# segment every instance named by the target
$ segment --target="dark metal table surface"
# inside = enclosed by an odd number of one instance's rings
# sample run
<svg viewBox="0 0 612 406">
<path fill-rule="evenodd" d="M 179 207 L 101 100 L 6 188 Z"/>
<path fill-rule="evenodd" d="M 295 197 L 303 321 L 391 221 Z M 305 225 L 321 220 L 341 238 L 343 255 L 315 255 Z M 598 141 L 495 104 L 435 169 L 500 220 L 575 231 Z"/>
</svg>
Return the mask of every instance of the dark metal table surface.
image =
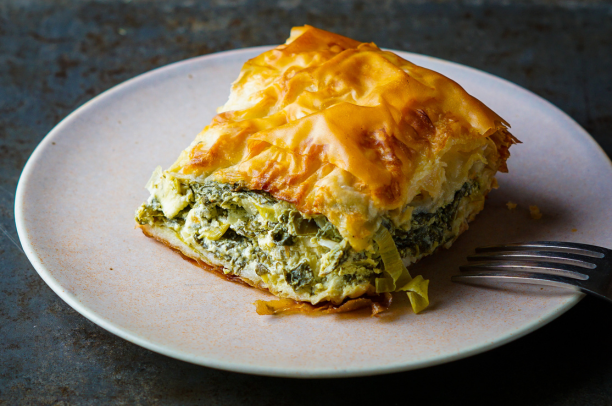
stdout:
<svg viewBox="0 0 612 406">
<path fill-rule="evenodd" d="M 612 336 L 606 326 L 612 319 L 612 305 L 588 298 L 544 328 L 503 347 L 467 359 L 426 369 L 384 376 L 332 380 L 298 380 L 250 376 L 191 365 L 145 350 L 110 334 L 76 313 L 47 287 L 22 252 L 15 229 L 13 206 L 18 177 L 29 155 L 48 131 L 70 112 L 99 93 L 135 75 L 178 60 L 222 50 L 283 42 L 291 26 L 307 23 L 386 47 L 431 55 L 485 70 L 528 88 L 560 107 L 587 129 L 606 151 L 612 155 L 612 1 L 478 1 L 474 2 L 286 0 L 275 2 L 240 0 L 193 1 L 185 0 L 148 1 L 24 0 L 0 0 L 0 404 L 224 404 L 280 405 L 395 404 L 612 405 Z"/>
</svg>

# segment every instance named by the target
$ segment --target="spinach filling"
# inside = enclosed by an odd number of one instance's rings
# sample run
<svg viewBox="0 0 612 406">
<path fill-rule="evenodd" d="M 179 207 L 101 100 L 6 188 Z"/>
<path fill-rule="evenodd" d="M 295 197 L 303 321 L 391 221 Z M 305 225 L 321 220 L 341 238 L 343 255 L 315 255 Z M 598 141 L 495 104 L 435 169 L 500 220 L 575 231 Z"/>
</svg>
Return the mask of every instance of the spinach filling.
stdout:
<svg viewBox="0 0 612 406">
<path fill-rule="evenodd" d="M 464 183 L 462 187 L 456 192 L 452 201 L 432 213 L 428 212 L 413 213 L 411 221 L 411 228 L 407 231 L 395 228 L 391 224 L 387 227 L 392 229 L 390 231 L 402 258 L 408 256 L 417 257 L 420 255 L 426 255 L 434 251 L 437 247 L 442 245 L 454 238 L 453 227 L 460 204 L 463 199 L 479 191 L 479 184 L 474 181 Z"/>
<path fill-rule="evenodd" d="M 214 182 L 194 183 L 188 185 L 193 195 L 192 201 L 173 218 L 169 219 L 164 216 L 161 205 L 154 196 L 138 210 L 136 218 L 138 223 L 164 226 L 173 229 L 184 242 L 197 249 L 194 244 L 218 258 L 231 264 L 236 275 L 249 266 L 261 278 L 282 274 L 285 281 L 294 290 L 314 294 L 315 285 L 327 283 L 331 275 L 338 274 L 347 285 L 371 284 L 383 265 L 377 250 L 356 252 L 343 239 L 336 227 L 320 214 L 307 219 L 290 204 L 276 199 L 266 192 L 248 190 L 238 185 L 225 184 Z M 428 254 L 454 237 L 453 226 L 461 201 L 478 190 L 478 182 L 467 182 L 454 194 L 454 200 L 432 213 L 424 212 L 412 214 L 411 228 L 407 231 L 394 227 L 390 220 L 385 219 L 382 224 L 388 228 L 401 256 L 417 257 L 422 254 Z"/>
<path fill-rule="evenodd" d="M 203 183 L 191 183 L 189 187 L 194 196 L 193 201 L 172 219 L 165 218 L 158 200 L 154 196 L 138 210 L 136 220 L 141 224 L 160 225 L 174 229 L 181 240 L 193 248 L 205 250 L 221 260 L 231 264 L 233 273 L 240 274 L 243 269 L 252 266 L 255 273 L 261 277 L 273 274 L 282 274 L 285 281 L 295 290 L 311 290 L 316 283 L 326 283 L 327 276 L 323 271 L 324 266 L 334 269 L 343 264 L 347 265 L 346 272 L 359 271 L 361 275 L 355 275 L 352 280 L 354 284 L 367 284 L 377 271 L 378 261 L 363 261 L 363 254 L 358 255 L 346 244 L 337 229 L 321 214 L 307 219 L 289 203 L 277 200 L 266 192 L 248 190 L 237 185 L 207 182 Z M 371 258 L 372 254 L 364 255 Z"/>
<path fill-rule="evenodd" d="M 312 271 L 309 265 L 305 262 L 301 262 L 298 266 L 286 273 L 286 280 L 293 288 L 297 290 L 307 285 L 311 284 L 314 278 Z"/>
</svg>

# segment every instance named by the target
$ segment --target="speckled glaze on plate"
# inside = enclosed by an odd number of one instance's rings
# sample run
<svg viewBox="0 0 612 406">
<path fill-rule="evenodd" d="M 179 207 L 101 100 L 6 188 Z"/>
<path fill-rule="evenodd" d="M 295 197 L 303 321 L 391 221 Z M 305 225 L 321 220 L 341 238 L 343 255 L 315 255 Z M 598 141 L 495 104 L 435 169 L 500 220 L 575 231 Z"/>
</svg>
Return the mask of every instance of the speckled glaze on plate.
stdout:
<svg viewBox="0 0 612 406">
<path fill-rule="evenodd" d="M 210 367 L 255 374 L 295 377 L 341 377 L 378 374 L 420 368 L 466 357 L 505 344 L 548 323 L 578 302 L 580 295 L 552 289 L 514 285 L 499 289 L 474 287 L 450 283 L 451 277 L 475 246 L 505 242 L 551 239 L 583 242 L 612 247 L 612 219 L 607 214 L 612 196 L 612 167 L 606 155 L 580 126 L 553 105 L 514 84 L 471 68 L 420 55 L 398 52 L 402 57 L 451 77 L 511 123 L 513 133 L 525 143 L 512 147 L 508 173 L 498 176 L 500 189 L 492 192 L 484 210 L 450 250 L 441 251 L 410 269 L 431 279 L 431 307 L 415 316 L 400 294 L 389 312 L 370 318 L 366 312 L 314 317 L 301 315 L 275 317 L 256 315 L 253 301 L 273 296 L 208 274 L 134 228 L 134 211 L 149 196 L 144 186 L 157 164 L 167 168 L 215 114 L 216 107 L 225 103 L 231 83 L 245 61 L 269 48 L 261 47 L 204 56 L 160 68 L 119 85 L 80 107 L 49 133 L 33 153 L 22 174 L 17 191 L 15 211 L 17 227 L 24 251 L 43 279 L 66 302 L 90 320 L 122 338 L 165 355 Z M 544 214 L 542 220 L 531 220 L 527 206 L 536 204 Z M 509 200 L 519 204 L 512 212 L 505 206 Z"/>
</svg>

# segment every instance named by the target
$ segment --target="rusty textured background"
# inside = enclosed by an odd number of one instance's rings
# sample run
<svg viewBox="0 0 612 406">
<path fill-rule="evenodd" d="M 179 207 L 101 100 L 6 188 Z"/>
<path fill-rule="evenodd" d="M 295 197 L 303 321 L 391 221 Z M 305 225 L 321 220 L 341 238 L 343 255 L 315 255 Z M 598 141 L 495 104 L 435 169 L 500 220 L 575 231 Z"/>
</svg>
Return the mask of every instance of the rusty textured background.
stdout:
<svg viewBox="0 0 612 406">
<path fill-rule="evenodd" d="M 306 381 L 249 376 L 195 366 L 152 353 L 107 333 L 69 308 L 40 279 L 20 249 L 14 223 L 14 194 L 19 175 L 30 153 L 49 130 L 74 109 L 101 92 L 133 76 L 168 63 L 211 52 L 283 42 L 291 26 L 308 23 L 382 46 L 432 55 L 482 69 L 522 85 L 556 104 L 585 127 L 610 155 L 612 150 L 612 2 L 603 0 L 577 1 L 542 0 L 538 1 L 373 1 L 289 0 L 269 2 L 226 0 L 201 2 L 173 0 L 159 1 L 1 0 L 0 13 L 0 404 L 151 404 L 296 405 L 379 404 L 612 405 L 612 336 L 606 329 L 612 317 L 611 305 L 589 298 L 546 327 L 504 347 L 468 359 L 423 370 L 369 378 Z"/>
</svg>

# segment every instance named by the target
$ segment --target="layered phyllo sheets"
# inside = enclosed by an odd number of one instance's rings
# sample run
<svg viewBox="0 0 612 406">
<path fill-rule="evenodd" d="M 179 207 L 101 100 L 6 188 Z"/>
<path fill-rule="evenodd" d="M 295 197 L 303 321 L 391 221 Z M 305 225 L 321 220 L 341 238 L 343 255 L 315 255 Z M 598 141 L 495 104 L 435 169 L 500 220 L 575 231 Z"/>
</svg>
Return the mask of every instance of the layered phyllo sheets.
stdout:
<svg viewBox="0 0 612 406">
<path fill-rule="evenodd" d="M 204 266 L 286 299 L 337 308 L 355 300 L 379 298 L 393 292 L 406 291 L 416 313 L 428 305 L 428 281 L 421 276 L 411 277 L 407 267 L 441 247 L 449 247 L 483 208 L 486 195 L 496 186 L 495 173 L 507 171 L 508 148 L 517 141 L 508 131 L 508 123 L 450 79 L 378 48 L 374 43 L 364 43 L 309 26 L 293 28 L 287 42 L 246 62 L 232 86 L 228 101 L 169 169 L 156 168 L 146 186 L 151 196 L 137 211 L 136 220 L 142 231 Z"/>
</svg>

